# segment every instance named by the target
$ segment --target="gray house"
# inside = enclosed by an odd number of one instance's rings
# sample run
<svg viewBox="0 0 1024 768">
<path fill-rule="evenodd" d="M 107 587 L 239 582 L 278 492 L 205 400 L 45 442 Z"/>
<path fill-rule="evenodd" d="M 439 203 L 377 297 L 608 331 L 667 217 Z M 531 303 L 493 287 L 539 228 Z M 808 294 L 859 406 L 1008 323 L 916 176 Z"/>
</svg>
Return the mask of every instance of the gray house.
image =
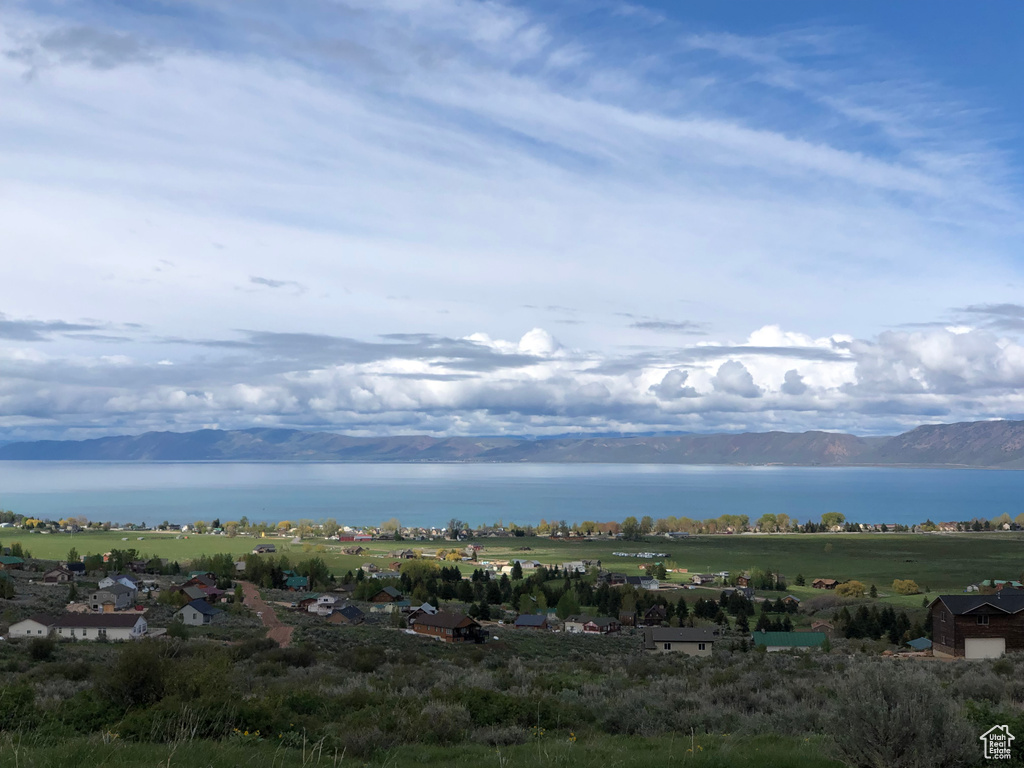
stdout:
<svg viewBox="0 0 1024 768">
<path fill-rule="evenodd" d="M 175 616 L 185 624 L 189 626 L 203 626 L 218 622 L 226 616 L 225 612 L 218 608 L 212 606 L 203 600 L 194 600 L 176 612 Z"/>
<path fill-rule="evenodd" d="M 111 586 L 100 589 L 90 594 L 88 604 L 92 611 L 106 613 L 129 609 L 135 597 L 136 591 L 120 584 L 115 584 Z"/>
</svg>

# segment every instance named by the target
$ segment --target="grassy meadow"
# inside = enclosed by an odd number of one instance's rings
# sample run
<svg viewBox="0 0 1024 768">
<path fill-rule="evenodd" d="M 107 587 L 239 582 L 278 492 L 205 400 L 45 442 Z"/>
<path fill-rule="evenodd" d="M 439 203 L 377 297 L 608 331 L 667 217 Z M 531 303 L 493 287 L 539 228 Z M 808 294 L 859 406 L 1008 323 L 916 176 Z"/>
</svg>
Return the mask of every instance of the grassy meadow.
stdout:
<svg viewBox="0 0 1024 768">
<path fill-rule="evenodd" d="M 478 555 L 479 560 L 534 559 L 546 564 L 582 559 L 599 559 L 607 569 L 636 574 L 648 560 L 612 556 L 613 551 L 649 551 L 669 553 L 662 561 L 670 568 L 686 568 L 687 574 L 670 573 L 668 582 L 689 582 L 689 573 L 727 571 L 735 573 L 756 568 L 781 572 L 786 576 L 792 593 L 802 597 L 819 592 L 792 585 L 798 573 L 809 581 L 817 577 L 859 580 L 885 593 L 894 579 L 912 579 L 931 593 L 962 591 L 967 584 L 988 578 L 1019 579 L 1024 571 L 1024 534 L 1013 532 L 951 534 L 835 534 L 707 535 L 676 541 L 653 537 L 643 542 L 601 541 L 564 541 L 540 537 L 474 540 L 485 548 Z M 399 548 L 422 549 L 433 554 L 438 548 L 454 548 L 459 544 L 443 541 L 372 542 L 361 544 L 368 552 L 357 556 L 343 555 L 341 549 L 352 544 L 313 539 L 294 545 L 289 538 L 258 539 L 248 536 L 191 535 L 186 537 L 165 533 L 90 532 L 74 534 L 32 533 L 18 529 L 0 529 L 0 544 L 7 547 L 18 541 L 38 559 L 63 559 L 72 547 L 83 555 L 133 547 L 146 556 L 166 558 L 184 563 L 200 555 L 227 553 L 242 556 L 259 541 L 272 541 L 279 552 L 295 560 L 317 555 L 338 575 L 371 561 L 385 569 L 391 562 L 387 553 Z M 910 605 L 921 601 L 893 595 L 896 603 Z M 478 565 L 463 563 L 463 569 L 469 571 Z"/>
</svg>

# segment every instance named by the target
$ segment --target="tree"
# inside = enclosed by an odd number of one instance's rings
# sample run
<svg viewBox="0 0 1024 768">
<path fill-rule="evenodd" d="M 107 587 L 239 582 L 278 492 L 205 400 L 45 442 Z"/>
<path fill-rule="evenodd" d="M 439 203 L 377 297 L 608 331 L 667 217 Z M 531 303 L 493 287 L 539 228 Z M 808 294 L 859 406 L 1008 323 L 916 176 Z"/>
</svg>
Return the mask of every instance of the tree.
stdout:
<svg viewBox="0 0 1024 768">
<path fill-rule="evenodd" d="M 892 589 L 899 594 L 908 595 L 918 594 L 921 591 L 916 582 L 912 580 L 895 579 L 892 585 Z"/>
<path fill-rule="evenodd" d="M 522 580 L 523 576 L 523 572 L 522 567 L 518 560 L 513 563 L 511 571 L 511 577 L 513 581 L 517 581 Z"/>
<path fill-rule="evenodd" d="M 835 592 L 840 595 L 846 597 L 853 597 L 858 598 L 864 596 L 866 590 L 865 586 L 862 582 L 855 580 L 850 580 L 839 585 L 835 588 Z"/>
<path fill-rule="evenodd" d="M 878 592 L 876 587 L 873 583 L 870 588 L 869 595 L 872 598 L 877 598 L 878 596 Z"/>
<path fill-rule="evenodd" d="M 381 524 L 381 529 L 387 532 L 396 533 L 401 530 L 401 524 L 397 518 L 393 517 Z"/>
<path fill-rule="evenodd" d="M 821 523 L 826 529 L 830 529 L 835 526 L 841 525 L 845 521 L 845 517 L 842 513 L 836 512 L 826 512 L 821 517 Z"/>
<path fill-rule="evenodd" d="M 625 540 L 639 540 L 641 536 L 641 531 L 640 524 L 634 516 L 629 516 L 622 521 L 621 531 Z"/>
<path fill-rule="evenodd" d="M 556 613 L 559 618 L 563 620 L 569 616 L 579 613 L 580 607 L 576 598 L 574 591 L 570 589 L 565 591 L 559 600 L 556 606 Z"/>
<path fill-rule="evenodd" d="M 802 573 L 798 574 L 795 580 L 795 584 L 798 586 L 805 586 L 806 580 Z"/>
<path fill-rule="evenodd" d="M 639 525 L 641 535 L 647 535 L 651 533 L 654 527 L 654 520 L 649 516 L 645 516 L 641 518 Z"/>
<path fill-rule="evenodd" d="M 757 527 L 763 531 L 769 531 L 769 532 L 777 530 L 778 524 L 776 515 L 771 513 L 764 514 L 757 520 Z"/>
<path fill-rule="evenodd" d="M 76 548 L 72 547 L 68 552 L 66 558 L 66 562 L 71 563 L 76 563 L 80 562 L 80 556 Z"/>
</svg>

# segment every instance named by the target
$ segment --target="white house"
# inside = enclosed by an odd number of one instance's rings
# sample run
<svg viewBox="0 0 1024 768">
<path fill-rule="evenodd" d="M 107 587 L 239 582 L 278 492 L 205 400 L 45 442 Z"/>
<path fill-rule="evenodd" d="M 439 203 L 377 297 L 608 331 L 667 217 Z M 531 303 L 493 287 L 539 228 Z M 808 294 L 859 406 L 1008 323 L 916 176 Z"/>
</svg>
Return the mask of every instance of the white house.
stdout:
<svg viewBox="0 0 1024 768">
<path fill-rule="evenodd" d="M 54 617 L 41 614 L 36 614 L 26 619 L 11 625 L 9 629 L 9 637 L 13 638 L 44 637 L 49 635 L 56 620 Z"/>
<path fill-rule="evenodd" d="M 101 590 L 112 586 L 115 584 L 119 584 L 137 593 L 139 587 L 132 578 L 122 574 L 111 574 L 99 581 L 98 586 Z"/>
<path fill-rule="evenodd" d="M 123 614 L 88 614 L 68 613 L 57 618 L 54 624 L 54 628 L 58 637 L 72 639 L 95 640 L 104 639 L 114 641 L 141 639 L 148 633 L 148 625 L 145 618 L 141 613 Z"/>
</svg>

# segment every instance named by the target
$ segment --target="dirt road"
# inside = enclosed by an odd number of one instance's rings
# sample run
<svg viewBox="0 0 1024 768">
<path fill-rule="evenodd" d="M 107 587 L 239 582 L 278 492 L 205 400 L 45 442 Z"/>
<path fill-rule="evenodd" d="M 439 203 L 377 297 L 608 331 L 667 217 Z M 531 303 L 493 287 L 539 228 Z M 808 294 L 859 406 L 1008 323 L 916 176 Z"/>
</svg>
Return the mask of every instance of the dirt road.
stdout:
<svg viewBox="0 0 1024 768">
<path fill-rule="evenodd" d="M 249 582 L 241 581 L 245 605 L 260 614 L 264 625 L 268 628 L 267 637 L 278 643 L 280 647 L 289 647 L 293 631 L 293 627 L 283 624 L 277 617 L 274 608 L 262 600 L 255 585 Z"/>
</svg>

